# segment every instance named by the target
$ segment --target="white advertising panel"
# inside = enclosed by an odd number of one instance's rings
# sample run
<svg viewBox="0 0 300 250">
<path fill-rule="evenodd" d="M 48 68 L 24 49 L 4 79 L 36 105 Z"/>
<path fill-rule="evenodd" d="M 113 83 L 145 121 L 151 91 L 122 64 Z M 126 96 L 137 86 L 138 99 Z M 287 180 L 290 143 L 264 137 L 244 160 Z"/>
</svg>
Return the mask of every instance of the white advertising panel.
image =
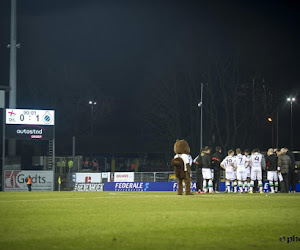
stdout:
<svg viewBox="0 0 300 250">
<path fill-rule="evenodd" d="M 6 124 L 12 124 L 33 125 L 54 125 L 55 115 L 54 110 L 42 110 L 22 109 L 6 109 Z"/>
<path fill-rule="evenodd" d="M 102 174 L 102 178 L 108 178 L 108 173 L 107 172 L 103 172 Z"/>
<path fill-rule="evenodd" d="M 114 182 L 134 182 L 134 172 L 115 172 L 114 177 Z"/>
<path fill-rule="evenodd" d="M 103 184 L 101 183 L 76 183 L 75 186 L 74 191 L 103 191 Z"/>
<path fill-rule="evenodd" d="M 100 183 L 102 182 L 101 173 L 76 173 L 76 183 Z"/>
<path fill-rule="evenodd" d="M 28 191 L 27 185 L 25 179 L 30 175 L 32 178 L 32 191 L 53 191 L 54 186 L 53 179 L 53 171 L 31 171 L 11 170 L 6 170 L 5 173 L 4 191 Z"/>
</svg>

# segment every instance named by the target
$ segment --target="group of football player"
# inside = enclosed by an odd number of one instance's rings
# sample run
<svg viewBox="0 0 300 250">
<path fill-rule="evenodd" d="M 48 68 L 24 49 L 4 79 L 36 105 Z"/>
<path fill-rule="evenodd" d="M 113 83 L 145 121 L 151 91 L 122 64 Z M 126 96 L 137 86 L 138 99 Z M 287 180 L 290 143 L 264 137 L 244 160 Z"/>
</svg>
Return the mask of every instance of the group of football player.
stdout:
<svg viewBox="0 0 300 250">
<path fill-rule="evenodd" d="M 228 155 L 224 158 L 221 153 L 220 147 L 216 147 L 216 153 L 211 157 L 209 147 L 205 147 L 194 161 L 195 164 L 199 167 L 198 172 L 202 178 L 197 178 L 197 182 L 202 181 L 201 185 L 197 185 L 198 193 L 214 193 L 214 185 L 217 188 L 216 182 L 220 182 L 220 174 L 217 172 L 223 169 L 225 173 L 226 187 L 225 192 L 244 193 L 253 193 L 256 189 L 257 185 L 259 193 L 263 193 L 263 180 L 262 171 L 267 170 L 267 179 L 269 182 L 270 192 L 274 193 L 278 192 L 279 183 L 281 182 L 282 192 L 288 192 L 289 187 L 288 176 L 288 169 L 291 164 L 291 160 L 287 154 L 288 148 L 282 148 L 281 150 L 270 148 L 267 152 L 266 157 L 261 153 L 259 149 L 253 149 L 252 151 L 246 150 L 242 153 L 241 149 L 231 150 L 228 151 Z M 213 175 L 217 174 L 217 178 Z"/>
</svg>

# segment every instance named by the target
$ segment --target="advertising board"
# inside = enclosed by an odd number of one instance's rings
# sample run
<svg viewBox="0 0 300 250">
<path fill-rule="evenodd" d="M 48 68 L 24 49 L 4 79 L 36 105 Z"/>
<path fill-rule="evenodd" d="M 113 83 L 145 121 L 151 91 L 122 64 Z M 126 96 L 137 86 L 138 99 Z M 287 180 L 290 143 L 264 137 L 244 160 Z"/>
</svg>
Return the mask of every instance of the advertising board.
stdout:
<svg viewBox="0 0 300 250">
<path fill-rule="evenodd" d="M 53 171 L 31 171 L 11 170 L 6 170 L 5 173 L 4 191 L 28 191 L 27 185 L 25 179 L 30 175 L 32 178 L 32 191 L 53 191 L 54 186 L 53 183 Z"/>
<path fill-rule="evenodd" d="M 114 175 L 114 182 L 134 182 L 134 172 L 115 172 Z"/>
<path fill-rule="evenodd" d="M 76 173 L 75 176 L 75 182 L 78 183 L 101 183 L 102 181 L 101 173 Z"/>
</svg>

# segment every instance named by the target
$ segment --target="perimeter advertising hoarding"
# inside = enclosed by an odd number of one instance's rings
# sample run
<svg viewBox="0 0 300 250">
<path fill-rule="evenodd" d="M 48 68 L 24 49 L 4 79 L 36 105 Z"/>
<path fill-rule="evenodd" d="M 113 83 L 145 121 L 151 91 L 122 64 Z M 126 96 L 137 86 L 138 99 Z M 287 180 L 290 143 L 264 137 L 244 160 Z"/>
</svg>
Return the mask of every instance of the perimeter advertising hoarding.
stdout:
<svg viewBox="0 0 300 250">
<path fill-rule="evenodd" d="M 114 175 L 114 182 L 134 182 L 134 172 L 115 172 Z"/>
<path fill-rule="evenodd" d="M 74 191 L 103 191 L 102 176 L 102 174 L 100 173 L 76 173 L 75 176 L 75 184 Z"/>
<path fill-rule="evenodd" d="M 76 183 L 75 186 L 74 191 L 103 191 L 103 184 L 101 183 Z"/>
<path fill-rule="evenodd" d="M 102 181 L 101 173 L 77 173 L 75 174 L 76 178 L 75 176 L 76 180 L 76 183 L 101 183 Z"/>
<path fill-rule="evenodd" d="M 53 126 L 32 125 L 7 125 L 6 128 L 6 137 L 8 138 L 23 139 L 31 139 L 48 140 L 53 138 Z"/>
<path fill-rule="evenodd" d="M 104 191 L 177 191 L 177 183 L 175 182 L 108 182 L 104 183 Z M 264 182 L 263 192 L 269 192 L 269 186 L 268 182 Z M 225 182 L 221 182 L 220 185 L 220 191 L 223 192 L 225 191 Z M 196 182 L 192 182 L 191 189 L 193 192 L 197 191 L 196 186 Z M 296 185 L 296 192 L 300 192 L 300 183 L 299 183 L 297 184 Z"/>
<path fill-rule="evenodd" d="M 53 183 L 53 171 L 31 171 L 11 170 L 6 170 L 5 173 L 4 191 L 28 191 L 27 185 L 25 179 L 30 175 L 32 178 L 32 191 L 53 191 L 54 186 Z"/>
<path fill-rule="evenodd" d="M 108 182 L 104 183 L 104 191 L 177 191 L 177 183 L 175 182 Z M 193 182 L 191 188 L 192 192 L 196 191 L 196 184 L 197 183 Z"/>
</svg>

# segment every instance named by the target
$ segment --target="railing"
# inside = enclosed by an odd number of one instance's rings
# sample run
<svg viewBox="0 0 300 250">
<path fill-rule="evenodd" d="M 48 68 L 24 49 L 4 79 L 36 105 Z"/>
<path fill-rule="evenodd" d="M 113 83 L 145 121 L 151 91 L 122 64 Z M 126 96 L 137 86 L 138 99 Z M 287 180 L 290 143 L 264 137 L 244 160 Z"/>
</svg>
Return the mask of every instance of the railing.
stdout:
<svg viewBox="0 0 300 250">
<path fill-rule="evenodd" d="M 135 172 L 134 177 L 134 181 L 137 182 L 173 182 L 177 181 L 175 177 L 174 172 Z M 192 181 L 196 181 L 196 171 L 192 171 Z M 223 171 L 221 171 L 221 180 L 223 177 Z"/>
<path fill-rule="evenodd" d="M 169 182 L 175 181 L 171 178 L 174 173 L 175 172 L 136 172 L 134 175 L 134 181 L 137 182 Z"/>
</svg>

